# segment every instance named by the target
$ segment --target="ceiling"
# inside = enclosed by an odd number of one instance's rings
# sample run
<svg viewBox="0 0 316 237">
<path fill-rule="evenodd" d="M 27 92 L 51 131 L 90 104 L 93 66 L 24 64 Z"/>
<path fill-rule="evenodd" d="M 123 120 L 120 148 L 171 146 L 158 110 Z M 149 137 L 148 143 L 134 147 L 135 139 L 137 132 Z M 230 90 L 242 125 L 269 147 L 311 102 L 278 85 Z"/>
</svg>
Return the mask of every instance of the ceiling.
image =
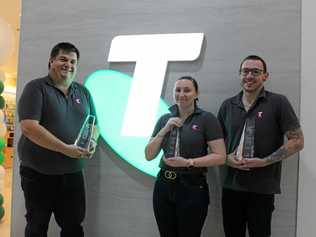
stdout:
<svg viewBox="0 0 316 237">
<path fill-rule="evenodd" d="M 14 36 L 14 47 L 13 52 L 9 59 L 2 65 L 0 65 L 0 70 L 4 72 L 5 72 L 6 76 L 8 77 L 12 77 L 16 78 L 17 70 L 18 59 L 19 39 L 20 18 L 21 6 L 21 1 L 23 0 L 0 0 L 0 18 L 5 21 L 11 26 Z"/>
</svg>

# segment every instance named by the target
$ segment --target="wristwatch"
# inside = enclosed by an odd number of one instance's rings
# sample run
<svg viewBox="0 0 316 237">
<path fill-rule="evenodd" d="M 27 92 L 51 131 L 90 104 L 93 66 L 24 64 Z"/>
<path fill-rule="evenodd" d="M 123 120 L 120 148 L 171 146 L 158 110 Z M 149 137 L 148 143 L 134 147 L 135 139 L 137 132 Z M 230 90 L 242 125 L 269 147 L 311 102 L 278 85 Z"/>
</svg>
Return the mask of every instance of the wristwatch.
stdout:
<svg viewBox="0 0 316 237">
<path fill-rule="evenodd" d="M 194 159 L 188 159 L 189 163 L 188 164 L 188 168 L 194 168 L 195 167 L 194 164 Z"/>
</svg>

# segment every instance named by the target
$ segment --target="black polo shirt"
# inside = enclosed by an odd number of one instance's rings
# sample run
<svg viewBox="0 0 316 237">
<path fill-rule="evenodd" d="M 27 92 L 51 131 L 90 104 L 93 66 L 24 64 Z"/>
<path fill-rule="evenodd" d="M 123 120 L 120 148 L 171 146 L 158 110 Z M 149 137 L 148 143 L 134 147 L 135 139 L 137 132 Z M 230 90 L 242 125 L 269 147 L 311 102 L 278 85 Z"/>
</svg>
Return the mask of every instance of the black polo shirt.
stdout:
<svg viewBox="0 0 316 237">
<path fill-rule="evenodd" d="M 74 82 L 70 85 L 68 96 L 55 87 L 51 78 L 48 76 L 33 80 L 26 85 L 20 98 L 18 104 L 18 111 L 19 121 L 27 119 L 36 120 L 51 133 L 64 142 L 68 144 L 73 144 L 87 115 L 91 114 L 95 115 L 92 99 L 87 89 L 78 83 Z M 52 151 L 37 145 L 23 135 L 19 138 L 18 147 L 18 153 L 21 161 L 21 165 L 29 167 L 45 174 L 59 174 L 70 173 L 79 171 L 84 167 L 85 159 L 76 159 L 68 157 L 61 153 Z"/>
<path fill-rule="evenodd" d="M 201 109 L 196 107 L 193 113 L 184 121 L 182 126 L 179 128 L 180 140 L 179 146 L 180 156 L 189 159 L 200 157 L 208 154 L 208 146 L 207 142 L 218 139 L 223 138 L 223 137 L 220 125 L 218 121 L 214 115 Z M 177 104 L 169 108 L 170 113 L 163 115 L 158 121 L 154 129 L 152 136 L 153 137 L 164 127 L 168 120 L 172 117 L 179 117 L 179 114 Z M 174 139 L 171 134 L 171 132 L 168 132 L 163 139 L 161 146 L 165 156 L 167 157 L 169 156 L 165 154 L 174 154 Z M 160 164 L 160 168 L 171 170 L 177 170 L 181 171 L 186 169 L 180 167 L 176 168 L 174 167 L 170 167 L 161 160 Z M 206 172 L 208 168 L 203 168 L 199 170 Z"/>
<path fill-rule="evenodd" d="M 221 124 L 223 130 L 227 152 L 229 154 L 233 152 L 237 149 L 245 121 L 248 119 L 255 120 L 254 153 L 254 157 L 265 158 L 274 152 L 284 144 L 284 136 L 287 131 L 299 128 L 300 124 L 291 105 L 285 96 L 267 91 L 263 89 L 252 107 L 246 112 L 242 100 L 242 92 L 235 96 L 224 101 L 218 113 L 218 118 Z M 280 193 L 281 167 L 281 162 L 278 162 L 262 168 L 255 168 L 250 171 L 244 171 L 228 167 L 226 177 L 224 183 L 224 187 L 236 190 L 267 194 Z"/>
</svg>

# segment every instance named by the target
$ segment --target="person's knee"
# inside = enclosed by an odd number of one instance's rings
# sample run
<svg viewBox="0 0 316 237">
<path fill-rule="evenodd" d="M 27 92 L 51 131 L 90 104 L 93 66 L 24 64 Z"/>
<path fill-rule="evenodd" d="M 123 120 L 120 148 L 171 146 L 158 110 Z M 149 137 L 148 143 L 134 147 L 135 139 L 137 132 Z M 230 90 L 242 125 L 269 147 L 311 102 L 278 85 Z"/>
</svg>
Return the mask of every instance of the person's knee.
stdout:
<svg viewBox="0 0 316 237">
<path fill-rule="evenodd" d="M 68 225 L 61 227 L 61 237 L 67 237 L 71 236 L 82 237 L 84 236 L 84 232 L 83 228 L 81 224 L 76 224 L 74 225 Z"/>
<path fill-rule="evenodd" d="M 46 222 L 42 220 L 35 220 L 34 218 L 32 219 L 27 220 L 27 224 L 25 230 L 25 236 L 28 237 L 42 237 L 47 236 L 47 234 L 49 222 Z"/>
<path fill-rule="evenodd" d="M 248 227 L 249 237 L 267 237 L 271 236 L 271 224 L 270 220 L 268 220 L 264 223 L 257 223 L 257 225 L 251 224 L 248 225 Z"/>
</svg>

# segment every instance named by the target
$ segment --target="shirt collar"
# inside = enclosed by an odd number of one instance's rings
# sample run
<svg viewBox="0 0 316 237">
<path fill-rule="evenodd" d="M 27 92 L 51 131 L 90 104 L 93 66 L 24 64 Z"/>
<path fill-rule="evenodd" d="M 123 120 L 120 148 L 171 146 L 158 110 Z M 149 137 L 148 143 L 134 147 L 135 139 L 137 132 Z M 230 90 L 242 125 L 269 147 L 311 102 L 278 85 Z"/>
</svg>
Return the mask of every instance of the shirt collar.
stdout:
<svg viewBox="0 0 316 237">
<path fill-rule="evenodd" d="M 53 80 L 50 76 L 51 75 L 47 75 L 45 78 L 45 82 L 49 85 L 53 87 L 58 89 L 59 88 L 55 87 L 55 84 Z M 70 94 L 75 86 L 74 87 L 75 83 L 73 82 L 71 82 L 71 83 L 68 90 L 69 90 L 69 94 Z"/>
<path fill-rule="evenodd" d="M 241 92 L 240 92 L 233 98 L 232 102 L 233 104 L 241 106 L 242 108 L 244 107 L 243 104 L 242 100 L 243 92 L 242 90 Z M 266 98 L 266 91 L 264 87 L 263 87 L 260 92 L 256 100 L 257 101 L 262 98 Z"/>
<path fill-rule="evenodd" d="M 177 105 L 175 104 L 173 105 L 170 107 L 169 106 L 169 110 L 174 117 L 178 117 L 179 115 L 179 110 Z M 195 106 L 195 108 L 192 114 L 200 114 L 202 111 L 199 107 Z"/>
<path fill-rule="evenodd" d="M 54 86 L 54 83 L 52 78 L 48 75 L 45 77 L 45 82 L 49 85 Z"/>
</svg>

